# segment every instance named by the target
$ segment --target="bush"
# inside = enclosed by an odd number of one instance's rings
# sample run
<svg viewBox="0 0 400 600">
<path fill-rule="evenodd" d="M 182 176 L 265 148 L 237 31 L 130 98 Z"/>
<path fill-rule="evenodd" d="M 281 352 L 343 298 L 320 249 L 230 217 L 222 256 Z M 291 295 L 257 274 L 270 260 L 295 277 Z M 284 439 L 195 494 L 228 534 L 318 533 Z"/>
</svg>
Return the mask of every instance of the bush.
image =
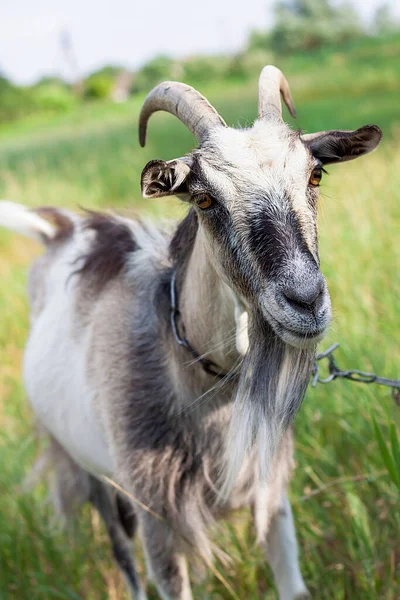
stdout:
<svg viewBox="0 0 400 600">
<path fill-rule="evenodd" d="M 226 76 L 232 61 L 232 57 L 220 56 L 198 56 L 186 60 L 183 65 L 183 71 L 184 81 L 195 85 L 202 84 L 218 79 L 222 79 Z"/>
<path fill-rule="evenodd" d="M 77 102 L 76 98 L 65 84 L 61 84 L 56 82 L 49 82 L 47 83 L 43 83 L 39 86 L 36 86 L 33 91 L 33 98 L 36 108 L 41 111 L 66 112 L 75 106 Z"/>
<path fill-rule="evenodd" d="M 132 88 L 132 92 L 148 91 L 162 81 L 174 78 L 174 61 L 170 58 L 166 56 L 158 56 L 143 66 L 136 74 Z"/>
<path fill-rule="evenodd" d="M 271 47 L 271 33 L 263 31 L 252 31 L 250 35 L 248 43 L 248 52 L 253 53 L 264 52 Z"/>
<path fill-rule="evenodd" d="M 115 76 L 101 73 L 95 73 L 90 76 L 85 80 L 84 85 L 84 94 L 85 98 L 90 99 L 97 99 L 95 100 L 110 98 L 115 82 Z"/>
<path fill-rule="evenodd" d="M 0 76 L 0 122 L 5 122 L 19 118 L 24 115 L 29 114 L 35 109 L 31 91 L 27 88 L 15 87 L 7 78 Z"/>
<path fill-rule="evenodd" d="M 241 64 L 243 69 L 246 74 L 246 77 L 257 76 L 260 74 L 261 70 L 265 65 L 270 64 L 275 64 L 276 58 L 272 52 L 268 51 L 264 48 L 265 49 L 255 50 L 249 51 L 245 53 L 241 60 Z"/>
</svg>

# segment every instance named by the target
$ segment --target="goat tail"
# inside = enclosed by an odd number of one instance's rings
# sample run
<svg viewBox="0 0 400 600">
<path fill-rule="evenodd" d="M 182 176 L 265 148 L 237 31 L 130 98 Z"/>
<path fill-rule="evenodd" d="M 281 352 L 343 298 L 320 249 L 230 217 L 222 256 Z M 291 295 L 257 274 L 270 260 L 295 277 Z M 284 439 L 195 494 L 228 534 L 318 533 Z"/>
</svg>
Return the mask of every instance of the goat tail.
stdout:
<svg viewBox="0 0 400 600">
<path fill-rule="evenodd" d="M 51 207 L 44 207 L 36 209 L 32 209 L 20 204 L 2 199 L 0 202 L 0 225 L 25 236 L 32 238 L 46 245 L 56 238 L 64 237 L 72 231 L 73 227 L 73 221 L 66 211 Z"/>
<path fill-rule="evenodd" d="M 27 207 L 23 205 L 2 199 L 0 202 L 0 225 L 20 234 L 34 239 L 46 245 L 49 241 L 55 237 L 57 231 L 56 227 Z"/>
</svg>

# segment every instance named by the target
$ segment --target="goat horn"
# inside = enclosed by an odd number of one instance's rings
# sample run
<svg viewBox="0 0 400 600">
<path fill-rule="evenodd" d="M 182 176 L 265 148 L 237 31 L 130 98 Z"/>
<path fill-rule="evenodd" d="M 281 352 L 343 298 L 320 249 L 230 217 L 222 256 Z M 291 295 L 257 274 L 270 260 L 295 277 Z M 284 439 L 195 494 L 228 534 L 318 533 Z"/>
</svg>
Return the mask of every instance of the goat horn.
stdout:
<svg viewBox="0 0 400 600">
<path fill-rule="evenodd" d="M 149 93 L 144 102 L 139 119 L 139 141 L 141 146 L 145 147 L 148 120 L 153 113 L 160 110 L 168 112 L 174 115 L 183 122 L 200 142 L 205 139 L 209 130 L 214 127 L 221 126 L 226 127 L 226 123 L 207 99 L 191 86 L 177 82 L 163 82 L 157 86 Z"/>
<path fill-rule="evenodd" d="M 282 118 L 282 108 L 280 95 L 281 95 L 292 117 L 296 118 L 296 112 L 287 79 L 279 69 L 273 66 L 265 66 L 260 74 L 259 83 L 259 101 L 258 106 L 259 118 L 267 118 L 272 115 Z"/>
</svg>

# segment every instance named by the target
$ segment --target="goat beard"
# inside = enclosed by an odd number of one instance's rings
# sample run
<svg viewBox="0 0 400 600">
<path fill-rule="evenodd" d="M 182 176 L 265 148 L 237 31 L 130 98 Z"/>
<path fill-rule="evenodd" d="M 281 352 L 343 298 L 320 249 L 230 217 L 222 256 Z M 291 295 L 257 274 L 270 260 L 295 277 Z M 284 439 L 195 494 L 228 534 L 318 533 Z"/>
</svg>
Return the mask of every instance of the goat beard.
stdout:
<svg viewBox="0 0 400 600">
<path fill-rule="evenodd" d="M 280 440 L 292 422 L 303 401 L 313 367 L 316 348 L 301 349 L 288 345 L 280 339 L 260 313 L 250 315 L 249 332 L 249 347 L 243 362 L 227 440 L 225 468 L 222 477 L 221 496 L 226 499 L 234 487 L 242 470 L 250 458 L 257 460 L 259 480 L 264 481 L 268 479 L 272 460 L 279 447 Z"/>
</svg>

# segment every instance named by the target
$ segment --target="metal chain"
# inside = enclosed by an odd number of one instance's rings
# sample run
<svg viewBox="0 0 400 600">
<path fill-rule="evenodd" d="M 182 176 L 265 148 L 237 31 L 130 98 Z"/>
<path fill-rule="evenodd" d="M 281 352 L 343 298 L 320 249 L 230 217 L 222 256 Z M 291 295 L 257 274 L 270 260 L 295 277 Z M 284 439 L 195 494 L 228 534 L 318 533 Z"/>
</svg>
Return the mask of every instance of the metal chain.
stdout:
<svg viewBox="0 0 400 600">
<path fill-rule="evenodd" d="M 333 355 L 334 352 L 339 346 L 338 342 L 324 352 L 317 355 L 312 372 L 312 379 L 311 386 L 315 387 L 318 383 L 327 384 L 338 378 L 344 378 L 357 383 L 363 383 L 367 384 L 374 383 L 386 386 L 391 387 L 393 391 L 393 397 L 396 403 L 400 406 L 400 379 L 394 380 L 381 377 L 373 373 L 364 372 L 356 369 L 348 370 L 341 370 L 338 366 Z M 319 361 L 328 360 L 329 377 L 324 378 L 320 376 L 320 366 Z"/>
</svg>

